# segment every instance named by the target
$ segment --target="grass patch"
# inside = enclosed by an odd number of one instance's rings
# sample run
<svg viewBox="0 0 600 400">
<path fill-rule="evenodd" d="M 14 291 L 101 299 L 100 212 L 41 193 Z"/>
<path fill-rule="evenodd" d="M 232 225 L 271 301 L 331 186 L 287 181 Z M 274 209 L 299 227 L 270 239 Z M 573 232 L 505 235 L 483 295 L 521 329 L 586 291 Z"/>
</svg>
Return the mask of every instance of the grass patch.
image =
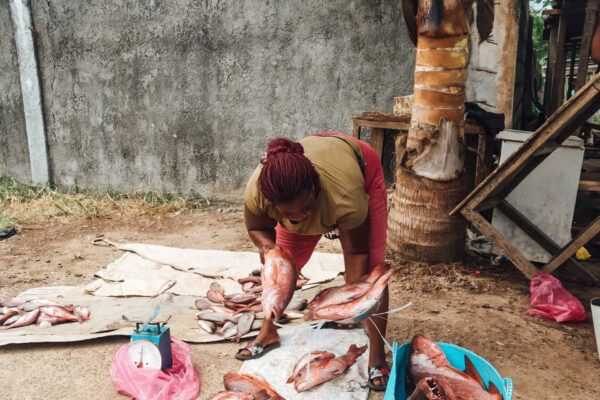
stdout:
<svg viewBox="0 0 600 400">
<path fill-rule="evenodd" d="M 196 193 L 181 195 L 166 193 L 156 189 L 151 189 L 125 194 L 112 191 L 80 190 L 76 187 L 68 191 L 61 191 L 52 186 L 35 186 L 19 183 L 9 176 L 0 174 L 0 231 L 13 226 L 18 227 L 25 223 L 52 218 L 65 217 L 78 220 L 121 215 L 141 215 L 174 212 L 204 207 L 211 204 L 206 197 Z"/>
</svg>

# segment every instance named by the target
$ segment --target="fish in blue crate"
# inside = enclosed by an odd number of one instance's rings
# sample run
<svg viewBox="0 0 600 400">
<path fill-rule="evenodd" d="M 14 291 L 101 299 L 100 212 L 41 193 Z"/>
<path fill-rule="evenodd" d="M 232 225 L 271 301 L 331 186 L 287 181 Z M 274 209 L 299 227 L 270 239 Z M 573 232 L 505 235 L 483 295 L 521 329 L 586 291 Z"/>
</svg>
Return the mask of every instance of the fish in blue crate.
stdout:
<svg viewBox="0 0 600 400">
<path fill-rule="evenodd" d="M 394 365 L 385 400 L 511 400 L 512 394 L 512 381 L 508 378 L 502 379 L 495 369 L 484 359 L 472 352 L 450 344 L 439 344 L 420 334 L 414 336 L 410 343 L 406 343 L 399 350 L 395 343 L 394 360 Z M 414 385 L 409 397 L 404 382 L 405 375 Z M 485 382 L 482 375 L 486 378 Z"/>
</svg>

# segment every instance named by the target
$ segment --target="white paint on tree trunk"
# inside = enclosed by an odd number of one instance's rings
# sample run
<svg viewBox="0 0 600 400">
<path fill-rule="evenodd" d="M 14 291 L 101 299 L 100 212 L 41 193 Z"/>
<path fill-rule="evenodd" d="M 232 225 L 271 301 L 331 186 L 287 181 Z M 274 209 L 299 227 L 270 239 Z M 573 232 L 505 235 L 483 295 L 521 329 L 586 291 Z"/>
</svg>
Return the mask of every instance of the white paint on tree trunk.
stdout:
<svg viewBox="0 0 600 400">
<path fill-rule="evenodd" d="M 46 184 L 49 180 L 49 168 L 44 121 L 42 111 L 41 93 L 34 46 L 33 29 L 28 0 L 10 0 L 10 8 L 15 31 L 14 35 L 19 65 L 21 86 L 26 130 L 28 141 L 32 183 L 37 184 Z"/>
<path fill-rule="evenodd" d="M 464 147 L 458 138 L 463 136 L 461 130 L 462 128 L 452 121 L 442 120 L 439 129 L 439 135 L 436 141 L 427 148 L 413 161 L 411 166 L 413 171 L 419 176 L 438 181 L 448 181 L 458 178 L 463 171 L 464 167 Z"/>
</svg>

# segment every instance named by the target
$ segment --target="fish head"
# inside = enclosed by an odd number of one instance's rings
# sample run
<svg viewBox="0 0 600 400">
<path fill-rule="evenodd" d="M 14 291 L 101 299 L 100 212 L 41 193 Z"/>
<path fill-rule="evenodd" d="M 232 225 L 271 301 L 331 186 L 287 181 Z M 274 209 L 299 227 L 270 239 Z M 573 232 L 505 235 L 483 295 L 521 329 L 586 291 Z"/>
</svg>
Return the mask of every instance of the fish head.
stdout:
<svg viewBox="0 0 600 400">
<path fill-rule="evenodd" d="M 456 397 L 450 385 L 446 379 L 440 376 L 433 376 L 424 378 L 418 382 L 411 398 L 414 396 L 417 398 L 421 398 L 429 400 L 456 400 Z M 422 397 L 416 397 L 417 392 Z"/>
<path fill-rule="evenodd" d="M 447 360 L 445 355 L 439 346 L 432 340 L 421 334 L 417 334 L 411 339 L 410 353 L 409 358 L 411 365 L 419 365 L 441 367 L 445 367 L 449 366 L 449 362 Z"/>
</svg>

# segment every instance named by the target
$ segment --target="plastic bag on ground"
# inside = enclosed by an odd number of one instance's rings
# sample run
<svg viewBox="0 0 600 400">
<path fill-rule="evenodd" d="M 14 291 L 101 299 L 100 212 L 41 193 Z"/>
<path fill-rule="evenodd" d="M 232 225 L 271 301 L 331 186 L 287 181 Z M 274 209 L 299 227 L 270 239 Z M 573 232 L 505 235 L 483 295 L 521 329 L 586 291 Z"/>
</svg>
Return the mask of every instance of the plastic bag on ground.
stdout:
<svg viewBox="0 0 600 400">
<path fill-rule="evenodd" d="M 110 368 L 111 377 L 116 386 L 117 392 L 129 396 L 133 399 L 140 400 L 187 400 L 196 399 L 200 391 L 200 380 L 197 373 L 192 364 L 189 350 L 190 346 L 186 343 L 171 336 L 171 343 L 173 363 L 173 367 L 163 371 L 159 369 L 138 368 L 131 362 L 127 350 L 128 343 L 121 347 L 114 358 Z"/>
<path fill-rule="evenodd" d="M 580 301 L 568 292 L 557 278 L 544 272 L 540 271 L 532 279 L 530 285 L 530 290 L 531 296 L 530 303 L 533 308 L 525 312 L 525 314 L 549 319 L 553 319 L 558 322 L 581 322 L 586 320 L 587 316 L 584 308 Z"/>
</svg>

